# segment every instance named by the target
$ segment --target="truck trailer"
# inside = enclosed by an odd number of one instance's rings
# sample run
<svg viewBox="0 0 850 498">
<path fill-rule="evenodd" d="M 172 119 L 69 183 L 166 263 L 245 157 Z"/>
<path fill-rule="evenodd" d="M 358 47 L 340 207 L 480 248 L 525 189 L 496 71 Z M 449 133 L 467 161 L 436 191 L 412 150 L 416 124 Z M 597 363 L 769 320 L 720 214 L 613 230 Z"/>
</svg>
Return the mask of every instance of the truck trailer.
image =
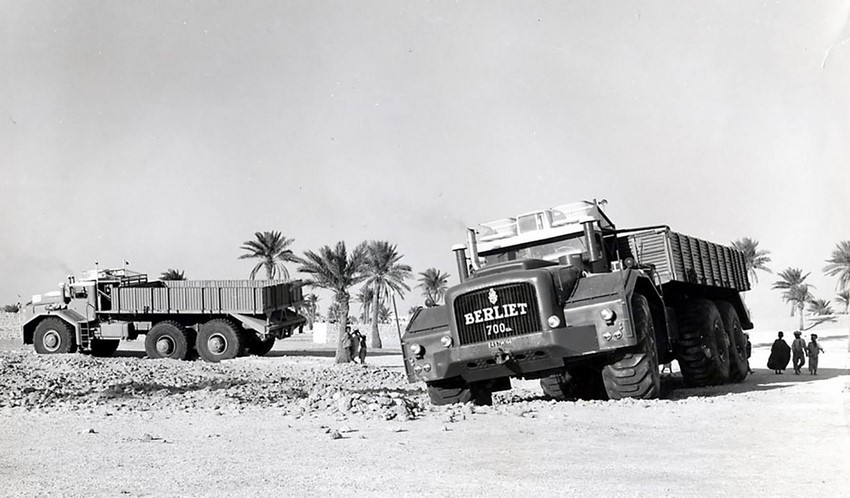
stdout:
<svg viewBox="0 0 850 498">
<path fill-rule="evenodd" d="M 461 283 L 447 290 L 444 305 L 422 308 L 414 314 L 401 338 L 406 373 L 410 382 L 425 382 L 432 402 L 438 405 L 461 402 L 490 403 L 494 392 L 511 388 L 511 378 L 538 379 L 546 396 L 559 400 L 586 399 L 657 398 L 661 393 L 659 365 L 677 360 L 686 385 L 702 386 L 744 381 L 749 369 L 744 331 L 753 327 L 740 293 L 750 289 L 744 255 L 735 249 L 678 233 L 663 225 L 618 230 L 596 201 L 583 201 L 484 223 L 467 233 L 467 244 L 454 247 Z"/>
<path fill-rule="evenodd" d="M 78 279 L 71 275 L 56 291 L 33 296 L 29 317 L 22 326 L 23 343 L 33 344 L 37 353 L 44 354 L 81 352 L 99 356 L 112 356 L 121 340 L 133 340 L 144 333 L 146 355 L 151 358 L 189 359 L 198 356 L 207 361 L 215 362 L 247 354 L 264 355 L 270 351 L 276 340 L 291 336 L 295 329 L 302 326 L 307 320 L 297 312 L 303 300 L 301 282 L 277 280 L 161 280 L 149 281 L 147 275 L 123 269 L 100 269 L 87 272 Z"/>
</svg>

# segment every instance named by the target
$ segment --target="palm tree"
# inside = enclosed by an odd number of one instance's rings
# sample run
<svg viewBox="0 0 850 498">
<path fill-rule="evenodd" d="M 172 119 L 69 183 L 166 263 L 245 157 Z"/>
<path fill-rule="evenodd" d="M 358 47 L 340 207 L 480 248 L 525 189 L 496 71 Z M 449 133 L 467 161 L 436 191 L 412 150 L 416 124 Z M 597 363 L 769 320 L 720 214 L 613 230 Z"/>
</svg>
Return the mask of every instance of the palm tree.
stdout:
<svg viewBox="0 0 850 498">
<path fill-rule="evenodd" d="M 338 320 L 338 331 L 337 348 L 335 358 L 336 363 L 346 363 L 351 361 L 350 350 L 343 346 L 348 320 L 350 295 L 349 289 L 360 282 L 365 278 L 363 271 L 366 253 L 365 244 L 358 245 L 355 250 L 349 253 L 344 242 L 340 240 L 333 249 L 326 245 L 320 248 L 317 252 L 305 251 L 303 257 L 296 259 L 299 264 L 298 271 L 308 276 L 305 284 L 330 290 L 334 293 L 334 303 L 338 308 L 337 316 Z M 330 307 L 328 312 L 330 316 Z"/>
<path fill-rule="evenodd" d="M 183 270 L 172 269 L 170 268 L 162 273 L 159 280 L 168 281 L 181 280 L 186 280 L 186 278 Z"/>
<path fill-rule="evenodd" d="M 843 290 L 845 291 L 838 292 L 836 302 L 844 307 L 844 313 L 847 314 L 850 309 L 850 290 Z"/>
<path fill-rule="evenodd" d="M 401 297 L 410 289 L 403 281 L 412 277 L 412 271 L 410 266 L 398 262 L 404 256 L 397 252 L 396 245 L 385 241 L 370 241 L 367 246 L 364 270 L 366 286 L 372 289 L 374 293 L 372 306 L 371 343 L 370 347 L 380 349 L 382 344 L 378 330 L 378 324 L 380 308 L 380 301 L 388 298 L 392 294 L 397 294 Z"/>
<path fill-rule="evenodd" d="M 805 330 L 809 330 L 820 324 L 830 322 L 835 322 L 836 318 L 832 309 L 831 308 L 829 300 L 817 299 L 812 299 L 809 303 L 809 311 L 812 316 L 813 323 Z"/>
<path fill-rule="evenodd" d="M 785 291 L 782 296 L 785 302 L 792 304 L 792 317 L 795 309 L 799 311 L 799 329 L 804 330 L 804 313 L 805 305 L 815 299 L 809 289 L 811 287 L 807 284 L 800 284 L 792 287 Z"/>
<path fill-rule="evenodd" d="M 768 273 L 773 273 L 766 265 L 771 261 L 769 250 L 762 250 L 758 249 L 759 241 L 745 237 L 738 240 L 732 241 L 732 247 L 737 250 L 743 252 L 746 269 L 751 279 L 754 283 L 758 283 L 756 270 L 764 271 Z"/>
<path fill-rule="evenodd" d="M 804 283 L 805 279 L 810 275 L 810 272 L 803 275 L 803 271 L 798 268 L 790 268 L 790 267 L 777 274 L 781 278 L 772 284 L 772 289 L 777 290 L 785 290 L 782 295 L 783 299 L 787 302 L 794 302 L 794 299 L 789 299 L 789 296 L 793 297 L 800 294 L 795 292 L 796 287 L 805 285 L 806 289 L 815 287 Z M 796 304 L 792 304 L 791 312 L 791 316 L 794 316 L 796 308 L 800 307 Z"/>
<path fill-rule="evenodd" d="M 422 288 L 423 295 L 426 299 L 431 299 L 435 305 L 440 303 L 443 298 L 448 287 L 448 278 L 451 276 L 447 273 L 442 273 L 438 268 L 427 268 L 424 272 L 419 272 L 420 278 L 417 280 L 421 283 L 417 287 Z"/>
<path fill-rule="evenodd" d="M 836 248 L 833 250 L 832 257 L 827 262 L 828 264 L 822 269 L 827 276 L 838 276 L 837 288 L 840 290 L 850 290 L 850 241 L 842 241 L 836 244 Z"/>
<path fill-rule="evenodd" d="M 840 241 L 833 250 L 832 257 L 826 262 L 828 263 L 823 270 L 827 276 L 838 276 L 837 288 L 841 291 L 850 291 L 850 241 Z M 850 352 L 850 334 L 848 334 L 848 340 L 847 351 Z M 845 298 L 845 311 L 847 308 L 847 301 Z"/>
<path fill-rule="evenodd" d="M 378 314 L 379 322 L 383 324 L 389 323 L 392 317 L 392 313 L 389 307 L 383 303 L 381 303 L 379 312 Z"/>
<path fill-rule="evenodd" d="M 304 297 L 304 305 L 307 315 L 307 322 L 308 330 L 313 330 L 313 325 L 317 318 L 318 312 L 318 303 L 319 299 L 317 295 L 312 292 Z"/>
<path fill-rule="evenodd" d="M 251 271 L 249 279 L 253 280 L 260 269 L 265 268 L 268 280 L 275 279 L 279 274 L 284 279 L 289 279 L 289 273 L 283 262 L 296 262 L 295 255 L 289 247 L 295 239 L 287 238 L 277 231 L 255 232 L 255 240 L 245 241 L 240 248 L 247 252 L 237 259 L 256 259 L 260 260 Z"/>
<path fill-rule="evenodd" d="M 366 323 L 371 315 L 371 308 L 374 298 L 374 292 L 369 286 L 362 286 L 357 294 L 356 301 L 360 304 L 361 312 L 359 319 L 362 323 Z"/>
</svg>

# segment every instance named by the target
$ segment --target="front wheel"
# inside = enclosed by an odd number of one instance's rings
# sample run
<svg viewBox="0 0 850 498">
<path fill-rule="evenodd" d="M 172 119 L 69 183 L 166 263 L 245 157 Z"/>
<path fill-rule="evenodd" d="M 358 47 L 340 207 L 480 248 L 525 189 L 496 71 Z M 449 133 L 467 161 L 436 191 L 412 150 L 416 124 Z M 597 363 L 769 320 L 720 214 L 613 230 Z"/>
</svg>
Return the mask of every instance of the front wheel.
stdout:
<svg viewBox="0 0 850 498">
<path fill-rule="evenodd" d="M 492 405 L 492 391 L 481 383 L 468 383 L 460 377 L 426 383 L 430 400 L 433 404 L 438 406 L 451 404 L 471 402 L 476 405 Z"/>
<path fill-rule="evenodd" d="M 648 302 L 645 296 L 635 293 L 631 301 L 634 327 L 636 336 L 640 338 L 639 344 L 621 356 L 613 363 L 603 366 L 602 376 L 609 399 L 635 398 L 650 399 L 659 397 L 661 390 L 661 384 L 654 326 Z"/>
<path fill-rule="evenodd" d="M 77 347 L 73 329 L 71 325 L 59 318 L 53 317 L 48 317 L 39 322 L 35 329 L 33 339 L 34 347 L 37 353 L 42 354 L 55 354 L 72 353 L 76 351 Z"/>
</svg>

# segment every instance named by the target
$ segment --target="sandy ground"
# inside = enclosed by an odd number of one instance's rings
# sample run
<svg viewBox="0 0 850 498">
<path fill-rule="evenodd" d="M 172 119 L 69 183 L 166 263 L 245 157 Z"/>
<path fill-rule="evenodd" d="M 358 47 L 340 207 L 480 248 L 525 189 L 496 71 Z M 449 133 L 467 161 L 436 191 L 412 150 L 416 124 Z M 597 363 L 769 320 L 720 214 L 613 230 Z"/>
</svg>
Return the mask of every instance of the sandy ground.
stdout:
<svg viewBox="0 0 850 498">
<path fill-rule="evenodd" d="M 368 367 L 334 366 L 330 349 L 315 346 L 306 335 L 279 342 L 268 358 L 241 358 L 217 365 L 144 359 L 141 342 L 123 343 L 117 358 L 95 359 L 80 355 L 37 356 L 17 339 L 15 315 L 5 315 L 0 326 L 0 494 L 7 496 L 62 495 L 66 496 L 345 495 L 463 496 L 504 495 L 529 496 L 847 496 L 850 483 L 850 377 L 848 373 L 847 316 L 840 323 L 817 329 L 825 349 L 818 376 L 775 375 L 764 367 L 774 331 L 752 331 L 754 373 L 743 384 L 697 389 L 672 389 L 661 401 L 553 402 L 543 399 L 535 381 L 516 382 L 513 390 L 497 395 L 494 407 L 429 407 L 421 386 L 405 382 L 397 349 L 372 356 Z M 665 385 L 676 388 L 681 379 L 675 374 Z"/>
</svg>

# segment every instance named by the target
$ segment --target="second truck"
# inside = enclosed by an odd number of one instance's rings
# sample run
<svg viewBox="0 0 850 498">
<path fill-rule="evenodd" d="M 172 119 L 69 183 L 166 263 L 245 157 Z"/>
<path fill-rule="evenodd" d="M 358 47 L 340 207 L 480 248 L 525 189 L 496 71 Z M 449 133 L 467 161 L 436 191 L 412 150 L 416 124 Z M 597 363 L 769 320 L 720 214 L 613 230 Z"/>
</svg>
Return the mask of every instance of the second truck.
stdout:
<svg viewBox="0 0 850 498">
<path fill-rule="evenodd" d="M 247 354 L 264 355 L 270 351 L 277 339 L 288 337 L 307 320 L 297 312 L 303 300 L 301 281 L 247 280 L 148 280 L 147 275 L 124 269 L 100 269 L 87 272 L 79 279 L 72 276 L 55 291 L 33 296 L 29 317 L 22 326 L 23 343 L 33 344 L 37 353 L 45 354 L 81 352 L 99 356 L 111 356 L 122 340 L 134 340 L 141 334 L 145 335 L 145 352 L 151 358 L 189 359 L 198 356 L 207 361 L 216 362 Z"/>
<path fill-rule="evenodd" d="M 420 309 L 411 320 L 401 339 L 407 377 L 412 382 L 425 381 L 431 401 L 438 405 L 462 402 L 491 403 L 493 392 L 511 388 L 511 378 L 539 379 L 545 395 L 558 400 L 581 399 L 655 398 L 661 394 L 659 365 L 677 360 L 686 385 L 701 386 L 743 381 L 749 371 L 744 331 L 753 326 L 739 293 L 750 289 L 743 253 L 735 249 L 674 232 L 667 225 L 618 230 L 596 202 L 585 201 L 497 220 L 469 230 L 466 245 L 454 247 L 461 283 L 447 290 L 445 305 Z"/>
</svg>

